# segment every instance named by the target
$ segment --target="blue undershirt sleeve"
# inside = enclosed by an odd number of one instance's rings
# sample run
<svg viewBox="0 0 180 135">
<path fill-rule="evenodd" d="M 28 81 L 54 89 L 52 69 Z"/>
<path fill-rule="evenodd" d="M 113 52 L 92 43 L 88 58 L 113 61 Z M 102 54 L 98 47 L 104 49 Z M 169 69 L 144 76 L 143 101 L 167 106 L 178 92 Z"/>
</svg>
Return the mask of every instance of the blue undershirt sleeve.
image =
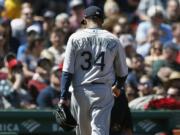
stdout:
<svg viewBox="0 0 180 135">
<path fill-rule="evenodd" d="M 61 85 L 60 90 L 61 88 L 61 93 L 60 98 L 65 100 L 68 99 L 68 98 L 70 94 L 68 90 L 69 90 L 69 87 L 71 84 L 73 74 L 66 72 L 63 71 L 62 74 L 61 81 Z"/>
</svg>

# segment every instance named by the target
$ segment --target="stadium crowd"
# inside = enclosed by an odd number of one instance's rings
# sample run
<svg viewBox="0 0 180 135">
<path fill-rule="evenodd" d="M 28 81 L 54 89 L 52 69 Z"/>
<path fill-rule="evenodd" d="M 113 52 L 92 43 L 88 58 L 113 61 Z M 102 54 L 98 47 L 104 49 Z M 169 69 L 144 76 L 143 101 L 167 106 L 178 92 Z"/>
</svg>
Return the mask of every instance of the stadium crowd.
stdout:
<svg viewBox="0 0 180 135">
<path fill-rule="evenodd" d="M 83 16 L 83 9 L 89 5 L 96 5 L 100 7 L 104 10 L 105 18 L 103 28 L 111 32 L 118 37 L 126 53 L 126 59 L 129 69 L 129 73 L 126 81 L 125 92 L 129 102 L 130 109 L 139 109 L 143 110 L 156 108 L 157 109 L 180 109 L 180 0 L 70 0 L 40 0 L 36 1 L 26 0 L 0 0 L 0 89 L 0 108 L 4 109 L 11 108 L 24 108 L 28 109 L 39 108 L 54 108 L 58 103 L 60 95 L 60 81 L 65 49 L 68 38 L 72 33 L 84 27 L 81 23 Z"/>
</svg>

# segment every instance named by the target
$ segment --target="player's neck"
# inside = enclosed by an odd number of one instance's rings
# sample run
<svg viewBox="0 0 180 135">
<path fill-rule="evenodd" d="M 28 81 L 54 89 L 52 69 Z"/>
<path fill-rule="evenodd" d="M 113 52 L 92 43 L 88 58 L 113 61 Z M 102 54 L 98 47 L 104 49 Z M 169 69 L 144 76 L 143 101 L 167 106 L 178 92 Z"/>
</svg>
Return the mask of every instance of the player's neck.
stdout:
<svg viewBox="0 0 180 135">
<path fill-rule="evenodd" d="M 95 28 L 102 28 L 100 27 L 102 26 L 97 23 L 89 22 L 91 23 L 88 23 L 86 28 L 92 29 Z"/>
</svg>

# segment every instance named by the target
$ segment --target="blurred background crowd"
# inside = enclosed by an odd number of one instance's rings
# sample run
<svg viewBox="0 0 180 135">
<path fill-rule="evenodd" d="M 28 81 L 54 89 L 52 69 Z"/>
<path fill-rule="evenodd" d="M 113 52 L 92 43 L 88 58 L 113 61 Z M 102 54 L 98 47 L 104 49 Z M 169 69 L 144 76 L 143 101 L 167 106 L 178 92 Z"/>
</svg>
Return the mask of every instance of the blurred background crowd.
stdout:
<svg viewBox="0 0 180 135">
<path fill-rule="evenodd" d="M 60 81 L 65 49 L 69 36 L 74 32 L 84 27 L 80 23 L 83 17 L 83 12 L 84 8 L 90 5 L 97 5 L 103 9 L 105 18 L 103 28 L 111 32 L 118 37 L 126 53 L 126 58 L 129 69 L 129 73 L 126 82 L 125 90 L 129 103 L 130 109 L 142 109 L 142 110 L 155 108 L 160 109 L 164 108 L 171 109 L 180 109 L 180 0 L 38 0 L 34 1 L 30 0 L 0 0 L 0 108 L 4 109 L 11 108 L 24 108 L 28 109 L 37 108 L 52 108 L 56 106 L 59 100 L 60 90 Z"/>
</svg>

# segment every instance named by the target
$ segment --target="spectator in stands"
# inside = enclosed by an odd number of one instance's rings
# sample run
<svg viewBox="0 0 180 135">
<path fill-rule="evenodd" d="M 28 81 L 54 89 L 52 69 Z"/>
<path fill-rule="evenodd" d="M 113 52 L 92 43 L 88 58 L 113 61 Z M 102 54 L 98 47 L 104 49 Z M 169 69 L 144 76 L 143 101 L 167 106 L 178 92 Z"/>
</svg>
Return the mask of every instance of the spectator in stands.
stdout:
<svg viewBox="0 0 180 135">
<path fill-rule="evenodd" d="M 5 67 L 4 64 L 4 60 L 3 60 L 1 61 L 0 62 L 0 109 L 7 109 L 12 108 L 12 106 L 5 97 L 8 93 L 9 95 L 9 91 L 7 91 L 7 87 L 3 87 L 6 86 L 10 86 L 7 84 L 10 84 L 6 81 L 8 77 L 8 72 Z M 9 87 L 8 88 L 9 90 Z"/>
<path fill-rule="evenodd" d="M 42 25 L 43 29 L 42 27 L 43 31 L 43 34 L 45 41 L 44 40 L 45 46 L 46 47 L 50 47 L 51 43 L 50 44 L 50 39 L 46 37 L 50 37 L 50 34 L 53 28 L 55 23 L 54 19 L 55 17 L 55 13 L 53 11 L 49 10 L 48 10 L 44 13 L 43 18 L 43 23 L 42 21 L 43 24 Z"/>
<path fill-rule="evenodd" d="M 41 91 L 48 86 L 50 81 L 49 79 L 50 73 L 52 66 L 52 65 L 51 61 L 45 58 L 41 58 L 40 60 L 39 58 L 36 68 L 35 73 L 32 78 L 33 79 L 29 80 L 28 85 L 28 89 L 33 99 L 33 103 L 37 104 L 36 103 L 36 99 L 38 95 L 40 92 Z"/>
<path fill-rule="evenodd" d="M 144 21 L 146 21 L 150 19 L 148 13 L 148 9 L 151 7 L 155 6 L 159 6 L 163 9 L 163 13 L 165 11 L 165 7 L 166 7 L 167 0 L 141 0 L 138 6 L 138 7 L 137 11 L 140 19 Z"/>
<path fill-rule="evenodd" d="M 172 40 L 173 37 L 171 27 L 167 24 L 164 23 L 164 20 L 165 16 L 163 12 L 163 9 L 159 6 L 153 6 L 148 9 L 148 15 L 150 19 L 150 20 L 143 22 L 141 22 L 137 28 L 136 35 L 136 39 L 139 45 L 141 45 L 147 41 L 147 37 L 148 31 L 151 27 L 154 27 L 160 31 L 160 41 L 163 43 L 167 42 Z"/>
<path fill-rule="evenodd" d="M 64 59 L 65 45 L 65 35 L 63 30 L 58 28 L 54 28 L 51 33 L 50 35 L 51 47 L 48 48 L 48 51 L 53 54 L 53 55 L 55 59 L 54 63 L 58 65 L 58 64 L 62 64 L 62 63 Z"/>
<path fill-rule="evenodd" d="M 145 41 L 145 43 L 141 45 L 138 45 L 137 48 L 136 52 L 140 54 L 144 57 L 148 56 L 150 54 L 150 50 L 152 47 L 155 41 L 159 41 L 160 37 L 160 32 L 157 28 L 153 27 L 149 28 L 147 36 L 147 41 Z"/>
<path fill-rule="evenodd" d="M 113 33 L 114 34 L 119 38 L 121 34 L 129 34 L 133 31 L 131 31 L 130 25 L 128 21 L 128 17 L 125 15 L 112 15 L 111 17 L 105 18 L 103 25 L 103 29 L 104 28 L 109 31 Z"/>
<path fill-rule="evenodd" d="M 180 100 L 180 89 L 179 89 L 175 87 L 170 87 L 169 89 L 168 87 L 167 93 L 167 97 L 170 98 L 175 98 L 176 100 Z"/>
<path fill-rule="evenodd" d="M 168 0 L 167 2 L 167 6 L 166 10 L 167 14 L 167 19 L 168 23 L 170 23 L 171 24 L 180 20 L 180 1 L 176 0 Z"/>
<path fill-rule="evenodd" d="M 31 43 L 29 43 L 29 44 L 24 55 L 21 57 L 20 58 L 20 59 L 22 62 L 24 66 L 24 71 L 26 78 L 30 77 L 30 78 L 34 75 L 35 69 L 37 65 L 37 63 L 40 57 L 41 52 L 43 49 L 44 48 L 43 43 L 44 40 L 43 37 L 38 34 L 34 34 L 36 35 L 32 37 Z"/>
<path fill-rule="evenodd" d="M 138 91 L 139 97 L 141 97 L 153 94 L 153 85 L 149 76 L 145 75 L 143 75 L 140 79 L 138 86 L 139 93 Z"/>
<path fill-rule="evenodd" d="M 69 25 L 69 15 L 66 13 L 61 13 L 57 15 L 55 19 L 55 25 L 56 27 L 64 30 L 64 32 L 69 32 L 69 28 L 70 30 Z"/>
<path fill-rule="evenodd" d="M 124 34 L 131 34 L 129 33 L 133 34 L 131 30 L 130 25 L 128 20 L 128 16 L 121 15 L 118 19 L 118 24 L 123 28 L 122 31 Z"/>
<path fill-rule="evenodd" d="M 176 60 L 180 65 L 180 20 L 179 22 L 173 23 L 172 27 L 173 33 L 173 37 L 174 37 L 172 41 L 172 42 L 176 44 L 179 51 L 178 50 L 178 54 Z"/>
<path fill-rule="evenodd" d="M 118 16 L 113 18 L 114 17 L 108 18 L 110 19 L 115 22 L 112 22 L 112 25 L 109 31 L 111 32 L 119 38 L 122 34 L 130 34 L 131 32 L 130 26 L 128 20 L 127 16 L 121 15 L 122 16 Z M 107 18 L 105 21 L 106 23 Z"/>
<path fill-rule="evenodd" d="M 118 25 L 119 25 L 117 21 L 117 17 L 113 17 L 109 18 L 106 18 L 104 19 L 103 28 L 115 34 L 116 36 L 118 34 L 119 37 L 119 34 L 122 34 L 118 32 L 119 30 L 116 32 L 116 30 L 112 30 L 117 28 L 115 28 L 117 24 Z M 120 27 L 120 32 L 121 30 L 121 26 L 117 26 Z M 119 28 L 118 27 L 118 29 L 119 29 Z"/>
<path fill-rule="evenodd" d="M 164 87 L 167 89 L 171 87 L 177 88 L 180 89 L 180 82 L 179 84 L 180 80 L 180 72 L 172 70 L 171 71 L 168 77 L 167 81 L 164 82 Z"/>
<path fill-rule="evenodd" d="M 66 43 L 72 31 L 70 28 L 69 15 L 66 13 L 61 13 L 57 15 L 55 21 L 55 27 L 56 27 L 63 30 L 65 34 L 65 43 Z"/>
<path fill-rule="evenodd" d="M 115 2 L 117 1 L 111 0 L 106 0 L 105 4 L 104 5 L 104 15 L 108 18 L 115 17 L 113 16 L 118 16 L 120 12 L 120 9 L 117 3 Z"/>
<path fill-rule="evenodd" d="M 69 19 L 70 25 L 70 29 L 71 27 L 72 32 L 76 31 L 77 29 L 81 27 L 81 22 L 83 18 L 84 8 L 84 6 L 82 0 L 72 0 L 69 5 L 70 9 L 70 13 L 71 15 Z"/>
<path fill-rule="evenodd" d="M 16 83 L 16 84 L 13 89 L 15 89 L 15 90 L 20 88 L 21 86 L 21 85 L 23 78 L 23 72 L 22 68 L 23 66 L 21 62 L 16 59 L 15 54 L 9 53 L 5 56 L 4 61 L 5 65 L 8 70 L 8 78 L 13 81 L 14 80 L 18 81 Z M 13 77 L 14 75 L 14 79 Z"/>
<path fill-rule="evenodd" d="M 173 34 L 173 38 L 172 42 L 176 44 L 177 44 L 177 45 L 180 50 L 180 20 L 179 22 L 173 23 L 172 28 Z"/>
<path fill-rule="evenodd" d="M 39 26 L 40 25 L 32 25 L 28 27 L 26 31 L 27 38 L 27 42 L 25 42 L 25 43 L 20 45 L 18 49 L 17 55 L 17 59 L 19 60 L 23 59 L 21 58 L 25 55 L 25 51 L 26 52 L 29 45 L 30 44 L 33 42 L 35 36 L 39 34 L 40 36 L 41 30 Z"/>
<path fill-rule="evenodd" d="M 118 23 L 117 23 L 113 26 L 112 31 L 112 33 L 119 38 L 122 33 L 123 35 L 123 27 Z"/>
<path fill-rule="evenodd" d="M 134 35 L 137 26 L 140 21 L 138 15 L 136 11 L 137 11 L 137 8 L 141 0 L 115 0 L 118 4 L 119 5 L 121 14 L 123 14 L 127 16 L 128 17 L 128 21 L 132 30 L 134 30 L 130 33 Z"/>
<path fill-rule="evenodd" d="M 126 85 L 125 90 L 128 101 L 129 102 L 133 100 L 138 97 L 137 91 L 130 86 L 131 85 Z"/>
<path fill-rule="evenodd" d="M 43 17 L 44 19 L 43 24 L 44 22 L 43 27 L 43 31 L 46 32 L 51 32 L 52 29 L 54 25 L 55 13 L 53 11 L 49 10 L 48 10 L 44 13 Z"/>
<path fill-rule="evenodd" d="M 19 18 L 14 19 L 11 21 L 12 33 L 13 37 L 15 37 L 19 40 L 21 44 L 23 44 L 27 41 L 26 38 L 26 28 L 34 23 L 33 20 L 33 10 L 31 6 L 27 6 L 21 9 L 21 17 Z"/>
<path fill-rule="evenodd" d="M 37 98 L 37 101 L 38 107 L 43 108 L 53 108 L 57 106 L 58 102 L 60 97 L 59 98 L 60 90 L 60 82 L 61 70 L 59 66 L 56 66 L 52 68 L 50 80 L 50 85 L 44 89 L 40 92 Z"/>
<path fill-rule="evenodd" d="M 154 92 L 153 89 L 153 85 L 150 77 L 146 75 L 143 75 L 140 79 L 138 87 L 139 91 L 139 97 L 133 100 L 129 103 L 129 106 L 131 109 L 144 110 L 146 109 L 146 107 L 151 100 L 162 98 L 162 96 L 157 95 L 152 92 Z"/>
<path fill-rule="evenodd" d="M 177 46 L 173 43 L 171 42 L 166 44 L 165 44 L 163 48 L 163 52 L 162 56 L 163 58 L 162 60 L 158 60 L 153 63 L 152 68 L 152 74 L 153 80 L 156 86 L 157 85 L 162 82 L 161 81 L 160 82 L 159 77 L 162 79 L 163 78 L 167 76 L 171 73 L 171 70 L 180 71 L 180 63 L 179 65 L 176 61 L 176 59 L 178 52 Z M 162 77 L 160 77 L 160 76 L 164 76 Z"/>
<path fill-rule="evenodd" d="M 48 51 L 50 50 L 44 49 L 41 53 L 40 58 L 45 58 L 51 61 L 52 65 L 56 64 L 54 63 L 55 61 L 54 54 L 53 56 L 52 52 Z"/>
<path fill-rule="evenodd" d="M 155 42 L 151 45 L 149 55 L 145 57 L 145 62 L 146 66 L 150 67 L 151 69 L 152 64 L 156 61 L 162 59 L 163 59 L 162 54 L 163 46 L 161 42 L 157 40 L 158 41 L 153 41 Z"/>
<path fill-rule="evenodd" d="M 139 80 L 141 77 L 142 76 L 145 74 L 146 74 L 144 62 L 144 58 L 139 54 L 135 54 L 132 58 L 131 60 L 132 66 L 131 64 L 132 70 L 128 75 L 128 76 L 126 80 L 126 84 L 130 85 L 133 89 L 137 90 L 138 88 L 137 89 L 139 82 Z"/>
<path fill-rule="evenodd" d="M 126 62 L 130 70 L 132 68 L 131 65 L 132 67 L 131 63 L 131 59 L 133 56 L 134 54 L 135 56 L 136 50 L 135 52 L 136 48 L 135 50 L 136 46 L 136 43 L 132 36 L 133 35 L 127 34 L 122 34 L 119 39 L 121 44 L 125 50 L 126 56 Z"/>
<path fill-rule="evenodd" d="M 28 8 L 32 8 L 32 4 L 28 2 L 23 2 L 21 6 L 21 9 Z"/>
<path fill-rule="evenodd" d="M 10 102 L 13 107 L 18 108 L 32 108 L 36 107 L 32 104 L 31 103 L 31 97 L 29 93 L 26 90 L 22 89 L 22 85 L 24 78 L 23 70 L 22 68 L 23 66 L 21 62 L 17 60 L 14 54 L 11 53 L 7 54 L 4 60 L 5 62 L 5 66 L 7 67 L 8 71 L 8 80 L 4 80 L 4 83 L 1 84 L 6 86 L 0 86 L 3 87 L 5 91 L 3 91 L 4 95 L 9 102 Z"/>
<path fill-rule="evenodd" d="M 10 22 L 11 24 L 11 20 L 7 19 L 6 19 L 1 22 L 1 23 L 4 28 L 5 28 L 6 36 L 6 43 L 9 49 L 9 51 L 15 53 L 13 54 L 17 54 L 17 50 L 20 45 L 20 43 L 18 39 L 12 36 L 12 30 Z"/>
</svg>

